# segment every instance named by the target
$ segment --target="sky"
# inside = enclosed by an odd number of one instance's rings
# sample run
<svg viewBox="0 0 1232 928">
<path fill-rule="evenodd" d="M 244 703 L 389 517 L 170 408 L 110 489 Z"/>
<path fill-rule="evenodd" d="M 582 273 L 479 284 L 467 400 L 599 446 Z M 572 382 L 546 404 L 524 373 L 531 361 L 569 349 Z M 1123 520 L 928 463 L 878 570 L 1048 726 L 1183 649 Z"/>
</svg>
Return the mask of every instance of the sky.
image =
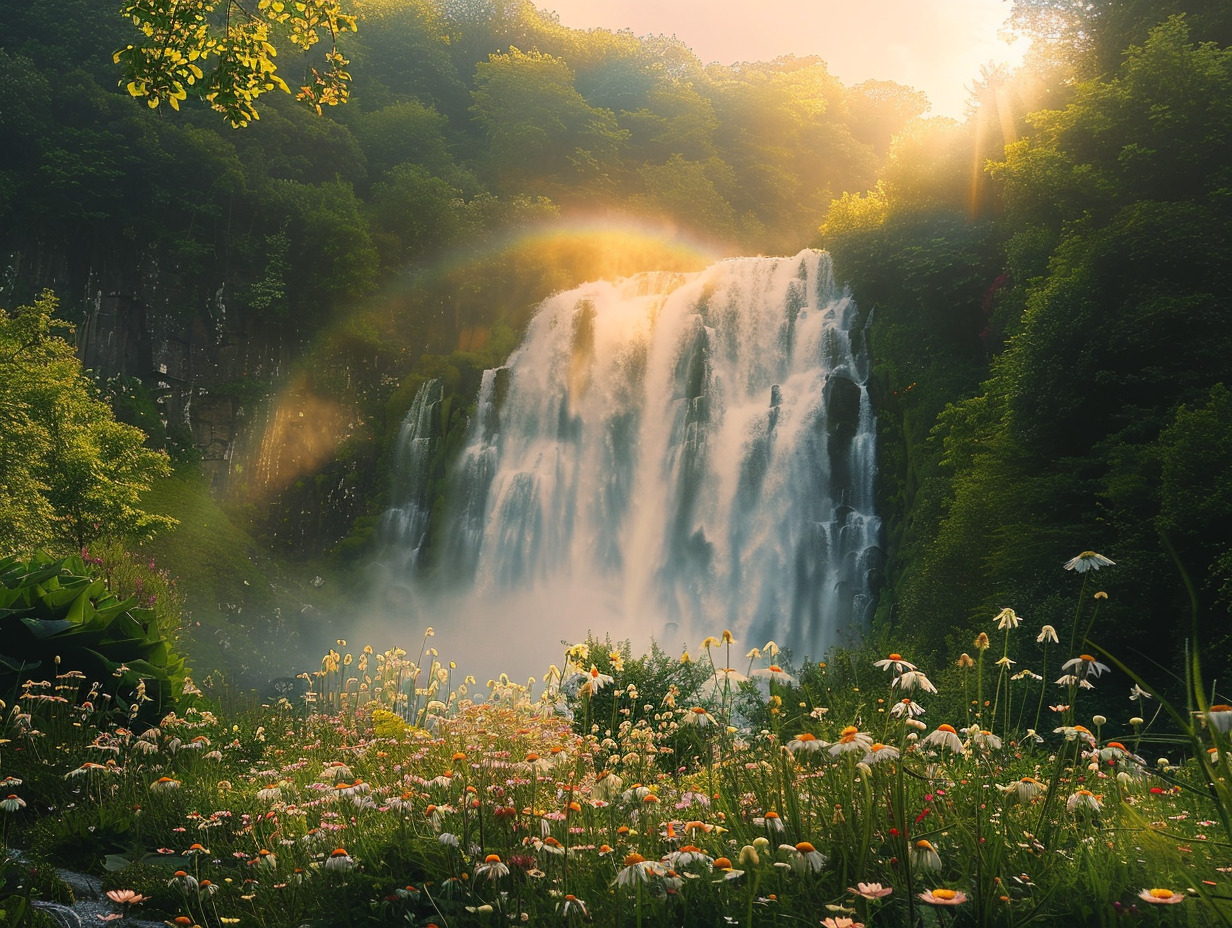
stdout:
<svg viewBox="0 0 1232 928">
<path fill-rule="evenodd" d="M 538 7 L 556 11 L 563 25 L 574 28 L 632 29 L 633 33 L 676 35 L 705 62 L 767 61 L 787 54 L 821 56 L 833 74 L 849 86 L 867 79 L 893 80 L 925 91 L 932 103 L 932 114 L 962 118 L 968 96 L 966 88 L 979 74 L 980 66 L 991 61 L 1019 64 L 1025 42 L 1011 46 L 996 36 L 1010 9 L 1009 0 L 535 0 Z"/>
</svg>

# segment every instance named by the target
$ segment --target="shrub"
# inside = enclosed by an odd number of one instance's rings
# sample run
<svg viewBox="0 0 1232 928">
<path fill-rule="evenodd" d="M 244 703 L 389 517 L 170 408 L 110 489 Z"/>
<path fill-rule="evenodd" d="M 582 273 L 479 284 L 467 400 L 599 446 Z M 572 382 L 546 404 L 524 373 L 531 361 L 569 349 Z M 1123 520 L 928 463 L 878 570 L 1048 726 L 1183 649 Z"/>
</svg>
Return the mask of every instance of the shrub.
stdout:
<svg viewBox="0 0 1232 928">
<path fill-rule="evenodd" d="M 184 660 L 161 634 L 152 610 L 139 607 L 136 596 L 120 599 L 109 589 L 106 581 L 88 570 L 80 555 L 57 560 L 38 553 L 25 560 L 14 557 L 0 559 L 0 639 L 6 643 L 0 658 L 0 692 L 15 693 L 20 683 L 36 673 L 54 671 L 57 686 L 73 685 L 74 692 L 90 710 L 123 712 L 131 719 L 154 720 L 174 705 L 174 694 L 181 690 L 185 673 Z"/>
</svg>

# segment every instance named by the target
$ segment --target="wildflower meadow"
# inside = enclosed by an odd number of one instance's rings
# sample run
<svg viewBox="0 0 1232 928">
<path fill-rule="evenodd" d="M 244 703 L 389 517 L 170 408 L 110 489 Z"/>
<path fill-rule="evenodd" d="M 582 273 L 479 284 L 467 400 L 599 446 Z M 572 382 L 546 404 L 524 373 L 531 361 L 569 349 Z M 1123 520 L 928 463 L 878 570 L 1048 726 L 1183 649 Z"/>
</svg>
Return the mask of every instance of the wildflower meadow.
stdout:
<svg viewBox="0 0 1232 928">
<path fill-rule="evenodd" d="M 106 680 L 51 664 L 6 694 L 0 736 L 0 832 L 6 855 L 0 875 L 0 924 L 51 926 L 72 901 L 56 867 L 100 875 L 107 909 L 98 922 L 267 928 L 385 925 L 826 926 L 1226 925 L 1232 923 L 1232 822 L 1228 783 L 1232 708 L 1210 699 L 1195 661 L 1179 697 L 1155 690 L 1088 637 L 1104 598 L 1093 580 L 1111 560 L 1086 551 L 1059 578 L 1080 587 L 1072 622 L 1049 626 L 1004 607 L 962 653 L 933 668 L 872 645 L 794 666 L 772 641 L 752 647 L 724 631 L 684 654 L 630 654 L 628 647 L 594 639 L 567 645 L 539 680 L 477 682 L 434 651 L 429 628 L 415 653 L 336 644 L 315 669 L 265 702 L 239 700 L 183 677 L 176 701 L 151 713 L 152 688 L 119 690 L 132 667 L 120 664 Z"/>
</svg>

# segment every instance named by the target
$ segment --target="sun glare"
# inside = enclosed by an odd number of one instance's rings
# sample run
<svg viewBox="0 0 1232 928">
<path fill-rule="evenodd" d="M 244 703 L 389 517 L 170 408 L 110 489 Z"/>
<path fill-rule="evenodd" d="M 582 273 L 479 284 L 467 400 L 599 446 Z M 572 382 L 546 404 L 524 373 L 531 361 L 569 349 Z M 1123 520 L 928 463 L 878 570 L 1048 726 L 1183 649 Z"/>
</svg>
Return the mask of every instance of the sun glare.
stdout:
<svg viewBox="0 0 1232 928">
<path fill-rule="evenodd" d="M 512 260 L 544 263 L 556 269 L 573 286 L 590 280 L 622 278 L 646 271 L 671 271 L 684 272 L 701 270 L 718 258 L 736 252 L 701 244 L 686 237 L 676 228 L 670 225 L 579 216 L 570 220 L 530 231 L 508 243 L 505 250 Z"/>
<path fill-rule="evenodd" d="M 314 474 L 327 463 L 348 433 L 354 418 L 352 412 L 336 402 L 318 396 L 307 373 L 300 373 L 284 386 L 266 414 L 266 425 L 261 433 L 251 474 L 245 474 L 242 462 L 234 474 L 232 489 L 251 501 L 269 496 L 284 490 L 305 474 Z"/>
</svg>

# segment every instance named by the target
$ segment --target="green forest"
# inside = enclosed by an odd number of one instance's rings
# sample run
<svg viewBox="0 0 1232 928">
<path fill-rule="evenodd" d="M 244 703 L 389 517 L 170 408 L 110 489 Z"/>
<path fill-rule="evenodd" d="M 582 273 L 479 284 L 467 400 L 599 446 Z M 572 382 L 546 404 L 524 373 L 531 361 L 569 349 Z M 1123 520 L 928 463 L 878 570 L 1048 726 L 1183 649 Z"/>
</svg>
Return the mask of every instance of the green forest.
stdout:
<svg viewBox="0 0 1232 928">
<path fill-rule="evenodd" d="M 1220 669 L 1232 655 L 1232 217 L 1232 4 L 1210 0 L 1011 0 L 1008 27 L 1032 42 L 1023 65 L 972 74 L 965 118 L 932 117 L 924 93 L 891 81 L 840 82 L 819 56 L 708 65 L 680 39 L 571 28 L 527 0 L 273 1 L 25 0 L 0 9 L 0 547 L 0 925 L 47 928 L 81 901 L 55 867 L 94 874 L 88 917 L 197 928 L 544 925 L 981 925 L 1232 924 L 1232 713 Z M 884 553 L 874 618 L 859 642 L 818 655 L 715 633 L 676 656 L 663 641 L 641 655 L 597 629 L 564 646 L 538 684 L 470 678 L 430 641 L 379 651 L 330 620 L 368 609 L 399 428 L 425 382 L 442 385 L 433 481 L 460 452 L 483 373 L 510 357 L 543 299 L 584 282 L 654 270 L 695 272 L 726 256 L 792 254 L 824 248 L 866 325 Z"/>
<path fill-rule="evenodd" d="M 527 2 L 372 2 L 345 47 L 354 77 L 349 102 L 316 114 L 284 93 L 263 94 L 257 119 L 241 130 L 202 103 L 152 110 L 125 93 L 110 54 L 137 34 L 107 3 L 10 4 L 0 11 L 1 59 L 12 102 L 1 111 L 0 196 L 7 343 L 20 344 L 33 307 L 71 325 L 92 383 L 83 392 L 106 402 L 178 471 L 166 512 L 142 522 L 85 511 L 56 487 L 66 469 L 47 450 L 57 428 L 8 354 L 5 407 L 27 411 L 7 436 L 4 549 L 13 553 L 139 536 L 202 490 L 190 477 L 202 470 L 227 522 L 257 551 L 347 566 L 370 552 L 393 436 L 419 382 L 444 374 L 461 424 L 480 372 L 510 352 L 540 298 L 589 277 L 639 270 L 648 261 L 687 270 L 702 263 L 695 248 L 647 250 L 577 224 L 595 218 L 671 229 L 710 254 L 781 253 L 824 246 L 872 321 L 875 400 L 882 425 L 880 479 L 890 561 L 875 634 L 909 632 L 927 649 L 965 638 L 981 616 L 1009 600 L 1051 614 L 1047 576 L 1074 548 L 1116 552 L 1116 589 L 1101 619 L 1124 646 L 1169 662 L 1190 646 L 1194 596 L 1201 647 L 1226 655 L 1232 555 L 1227 532 L 1232 449 L 1222 288 L 1229 262 L 1229 34 L 1232 18 L 1220 4 L 1015 3 L 1011 23 L 1034 43 L 1019 71 L 988 67 L 974 79 L 967 120 L 927 119 L 923 94 L 887 81 L 844 87 L 816 57 L 732 66 L 704 65 L 679 40 L 569 29 Z M 318 423 L 290 463 L 262 465 L 263 441 L 295 445 L 277 418 L 298 413 Z M 148 460 L 147 481 L 158 484 L 167 465 Z"/>
<path fill-rule="evenodd" d="M 892 596 L 880 611 L 895 634 L 922 627 L 922 644 L 963 641 L 985 616 L 1008 603 L 1027 604 L 1046 622 L 1064 608 L 1049 597 L 1050 575 L 1075 550 L 1107 551 L 1119 568 L 1106 581 L 1110 598 L 1094 634 L 1167 676 L 1195 646 L 1212 656 L 1228 654 L 1229 538 L 1225 504 L 1232 454 L 1228 441 L 1228 336 L 1221 292 L 1232 266 L 1229 233 L 1229 15 L 1222 6 L 1098 5 L 1079 15 L 1063 4 L 1018 4 L 1015 11 L 1025 28 L 1039 30 L 1032 66 L 1009 82 L 1026 104 L 976 171 L 960 157 L 965 147 L 1008 121 L 985 122 L 983 105 L 943 157 L 907 157 L 912 142 L 901 137 L 874 191 L 840 199 L 824 220 L 824 240 L 861 301 L 878 307 L 874 330 L 884 439 L 880 445 L 895 555 Z M 990 88 L 980 102 L 1003 101 L 1007 95 Z"/>
</svg>

